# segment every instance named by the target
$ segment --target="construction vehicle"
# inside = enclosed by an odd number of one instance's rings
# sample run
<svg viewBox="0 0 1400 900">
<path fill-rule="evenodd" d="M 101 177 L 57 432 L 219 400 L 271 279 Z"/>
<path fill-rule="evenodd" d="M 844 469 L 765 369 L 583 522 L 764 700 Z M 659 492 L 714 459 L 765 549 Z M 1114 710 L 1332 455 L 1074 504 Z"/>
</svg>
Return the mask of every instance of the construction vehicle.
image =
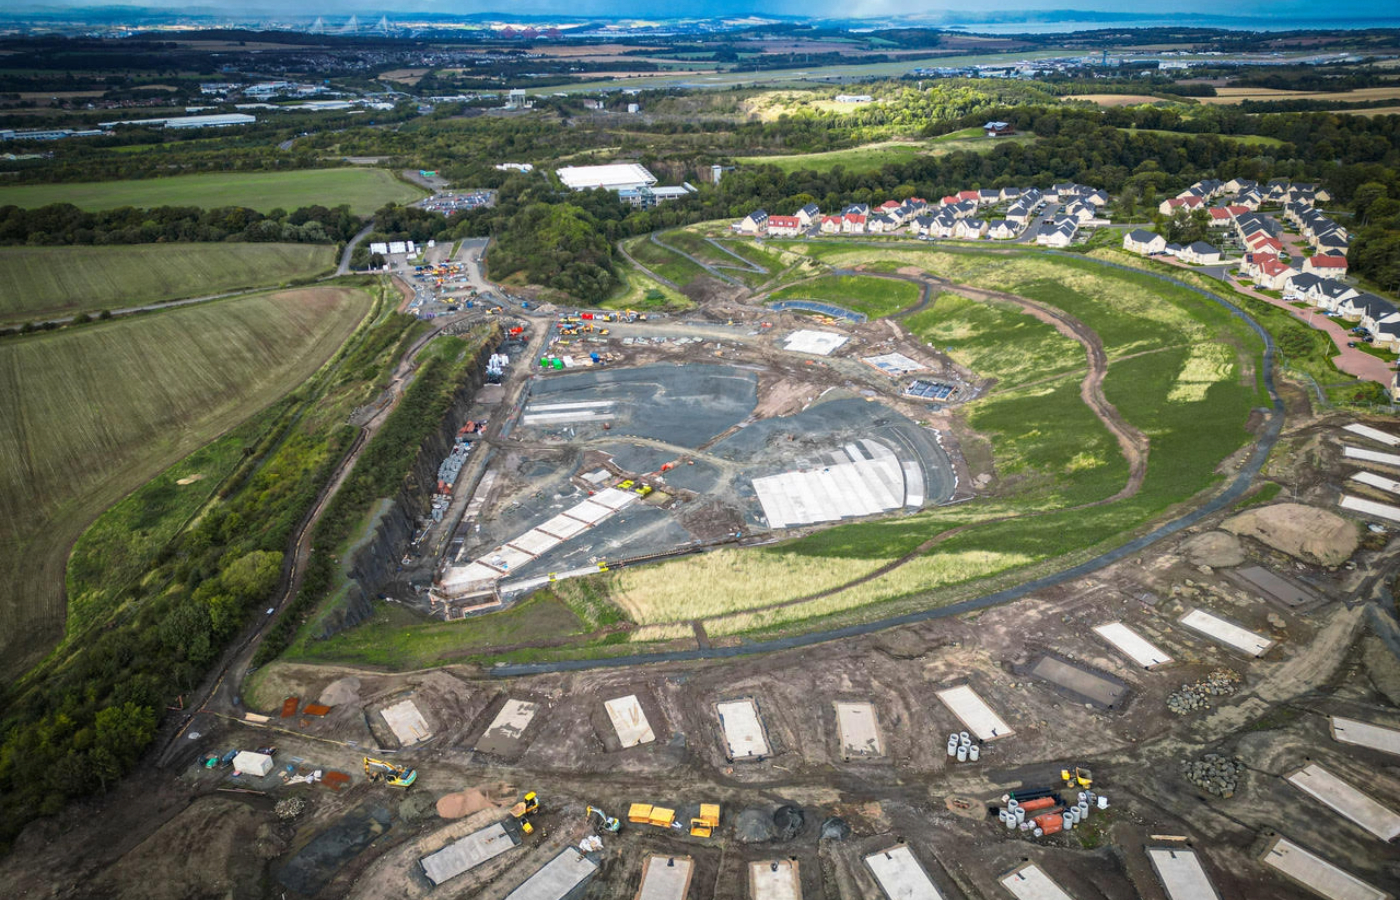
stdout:
<svg viewBox="0 0 1400 900">
<path fill-rule="evenodd" d="M 628 819 L 630 823 L 647 824 L 662 828 L 681 828 L 681 824 L 675 821 L 675 810 L 646 803 L 634 803 L 629 806 Z"/>
<path fill-rule="evenodd" d="M 637 486 L 633 491 L 640 496 L 645 497 L 652 493 L 654 489 L 649 485 L 644 484 Z"/>
<path fill-rule="evenodd" d="M 539 811 L 540 805 L 538 801 L 536 792 L 532 791 L 525 794 L 510 810 L 511 816 L 519 821 L 523 834 L 532 834 L 534 829 L 527 817 Z"/>
<path fill-rule="evenodd" d="M 365 774 L 371 782 L 382 782 L 393 787 L 407 788 L 413 785 L 416 780 L 416 770 L 377 759 L 367 757 L 363 758 Z"/>
<path fill-rule="evenodd" d="M 718 827 L 720 816 L 720 808 L 718 804 L 701 804 L 698 818 L 694 816 L 690 821 L 690 836 L 707 838 L 712 835 L 714 829 Z"/>
<path fill-rule="evenodd" d="M 589 805 L 587 809 L 586 815 L 590 816 L 597 815 L 604 830 L 613 833 L 618 833 L 621 829 L 621 823 L 619 819 L 610 816 L 600 809 Z"/>
<path fill-rule="evenodd" d="M 1093 778 L 1091 770 L 1084 767 L 1076 766 L 1073 770 L 1067 769 L 1061 769 L 1061 778 L 1068 785 L 1072 786 L 1076 785 L 1086 789 L 1091 787 L 1093 783 Z"/>
</svg>

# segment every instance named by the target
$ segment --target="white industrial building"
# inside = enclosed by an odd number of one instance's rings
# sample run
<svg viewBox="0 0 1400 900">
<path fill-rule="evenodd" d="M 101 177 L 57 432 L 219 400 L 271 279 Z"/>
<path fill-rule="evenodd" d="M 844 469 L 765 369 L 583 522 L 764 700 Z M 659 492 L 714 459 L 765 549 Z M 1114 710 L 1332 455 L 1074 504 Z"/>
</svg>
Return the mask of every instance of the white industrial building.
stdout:
<svg viewBox="0 0 1400 900">
<path fill-rule="evenodd" d="M 257 118 L 251 114 L 234 113 L 224 114 L 169 117 L 133 120 L 120 120 L 100 123 L 102 128 L 109 129 L 119 125 L 160 126 L 173 129 L 211 127 L 224 127 L 236 125 L 253 124 Z"/>
<path fill-rule="evenodd" d="M 657 184 L 658 179 L 643 166 L 635 163 L 567 167 L 556 170 L 557 175 L 566 187 L 572 190 L 590 190 L 600 188 L 616 191 L 635 190 L 644 187 L 649 188 Z"/>
</svg>

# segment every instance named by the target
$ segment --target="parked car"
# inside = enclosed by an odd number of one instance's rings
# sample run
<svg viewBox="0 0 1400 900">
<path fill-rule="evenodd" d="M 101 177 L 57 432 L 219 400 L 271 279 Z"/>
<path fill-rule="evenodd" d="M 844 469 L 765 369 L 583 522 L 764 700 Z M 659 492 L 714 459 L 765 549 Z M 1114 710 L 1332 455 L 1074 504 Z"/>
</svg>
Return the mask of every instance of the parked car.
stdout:
<svg viewBox="0 0 1400 900">
<path fill-rule="evenodd" d="M 1345 345 L 1349 348 L 1356 348 L 1358 343 L 1354 341 L 1350 341 Z"/>
</svg>

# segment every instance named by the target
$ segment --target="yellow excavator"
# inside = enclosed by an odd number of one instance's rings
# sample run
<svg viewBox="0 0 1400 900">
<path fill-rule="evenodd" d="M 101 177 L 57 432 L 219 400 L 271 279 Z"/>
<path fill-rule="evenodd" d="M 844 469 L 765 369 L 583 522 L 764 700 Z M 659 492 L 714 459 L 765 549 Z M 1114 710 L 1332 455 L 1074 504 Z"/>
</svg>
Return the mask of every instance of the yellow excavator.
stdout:
<svg viewBox="0 0 1400 900">
<path fill-rule="evenodd" d="M 612 833 L 618 833 L 621 829 L 621 822 L 616 818 L 610 816 L 600 809 L 589 805 L 586 814 L 589 818 L 594 815 L 598 816 L 603 829 Z"/>
<path fill-rule="evenodd" d="M 534 827 L 527 817 L 539 811 L 540 806 L 536 792 L 531 791 L 525 794 L 510 810 L 510 814 L 519 821 L 523 833 L 527 835 L 533 834 Z"/>
<path fill-rule="evenodd" d="M 391 787 L 408 788 L 416 782 L 416 770 L 374 758 L 365 757 L 363 760 L 366 777 L 372 782 L 383 782 Z"/>
</svg>

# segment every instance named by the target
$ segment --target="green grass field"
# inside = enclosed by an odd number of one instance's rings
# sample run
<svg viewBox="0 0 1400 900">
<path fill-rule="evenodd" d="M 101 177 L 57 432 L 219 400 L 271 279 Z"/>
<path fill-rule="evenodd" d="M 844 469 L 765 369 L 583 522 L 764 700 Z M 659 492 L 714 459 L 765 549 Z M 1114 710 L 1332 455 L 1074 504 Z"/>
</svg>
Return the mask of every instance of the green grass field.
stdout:
<svg viewBox="0 0 1400 900">
<path fill-rule="evenodd" d="M 704 269 L 682 256 L 654 243 L 644 237 L 627 242 L 626 248 L 637 261 L 658 275 L 669 280 L 683 288 L 699 277 L 708 275 Z"/>
<path fill-rule="evenodd" d="M 84 209 L 99 210 L 126 207 L 192 206 L 209 207 L 239 206 L 265 212 L 278 208 L 289 210 L 317 204 L 329 207 L 347 203 L 356 214 L 367 215 L 389 202 L 407 203 L 424 196 L 427 192 L 398 180 L 387 170 L 362 166 L 298 171 L 183 175 L 162 178 L 86 183 L 34 184 L 0 188 L 0 204 L 32 208 L 55 203 L 69 203 Z"/>
<path fill-rule="evenodd" d="M 0 323 L 31 321 L 226 292 L 246 288 L 275 286 L 288 281 L 321 275 L 335 267 L 334 248 L 330 245 L 254 243 L 178 243 L 79 247 L 0 247 Z"/>
<path fill-rule="evenodd" d="M 68 550 L 94 519 L 134 489 L 296 387 L 336 351 L 371 306 L 364 291 L 341 287 L 320 287 L 225 300 L 0 343 L 0 576 L 8 588 L 0 602 L 0 617 L 10 625 L 0 637 L 0 655 L 13 662 L 58 640 L 64 619 L 63 588 Z M 203 491 L 198 480 L 187 485 L 193 491 Z"/>
<path fill-rule="evenodd" d="M 980 129 L 970 129 L 924 142 L 888 141 L 846 149 L 806 154 L 738 157 L 735 161 L 741 165 L 774 165 L 787 174 L 799 171 L 827 172 L 839 165 L 853 173 L 873 172 L 891 163 L 906 163 L 922 155 L 940 155 L 957 151 L 985 152 L 1004 142 L 1028 142 L 1036 139 L 1031 135 L 1018 135 L 989 139 L 982 135 Z"/>
<path fill-rule="evenodd" d="M 771 294 L 770 300 L 803 299 L 824 301 L 851 311 L 863 313 L 871 319 L 887 316 L 913 306 L 919 302 L 922 290 L 919 286 L 907 281 L 866 275 L 827 276 L 789 286 Z"/>
</svg>

